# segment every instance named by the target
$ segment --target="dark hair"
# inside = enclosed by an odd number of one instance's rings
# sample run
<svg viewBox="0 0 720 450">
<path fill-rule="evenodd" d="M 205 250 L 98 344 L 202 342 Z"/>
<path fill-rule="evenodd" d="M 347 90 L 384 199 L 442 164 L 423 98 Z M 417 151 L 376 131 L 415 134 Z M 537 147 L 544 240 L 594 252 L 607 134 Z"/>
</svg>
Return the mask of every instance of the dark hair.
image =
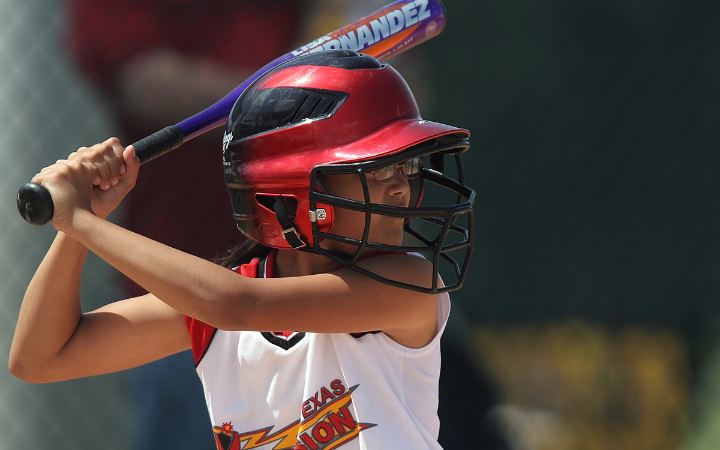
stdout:
<svg viewBox="0 0 720 450">
<path fill-rule="evenodd" d="M 272 249 L 248 238 L 236 246 L 231 248 L 223 254 L 214 259 L 213 261 L 223 267 L 233 268 L 248 263 L 254 258 L 258 257 L 262 258 L 268 255 Z"/>
</svg>

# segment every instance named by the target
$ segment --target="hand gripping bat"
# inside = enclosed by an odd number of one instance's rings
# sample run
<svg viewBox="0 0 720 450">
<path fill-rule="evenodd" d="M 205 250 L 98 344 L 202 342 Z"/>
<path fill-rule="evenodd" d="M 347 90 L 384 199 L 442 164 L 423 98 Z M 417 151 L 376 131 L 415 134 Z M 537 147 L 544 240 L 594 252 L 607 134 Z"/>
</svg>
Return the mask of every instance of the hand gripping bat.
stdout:
<svg viewBox="0 0 720 450">
<path fill-rule="evenodd" d="M 334 31 L 276 59 L 261 68 L 219 101 L 200 112 L 178 123 L 156 132 L 132 144 L 140 161 L 145 163 L 178 147 L 184 142 L 226 123 L 228 115 L 235 102 L 247 87 L 264 74 L 287 61 L 304 54 L 325 50 L 346 49 L 364 53 L 379 59 L 386 59 L 417 45 L 440 33 L 445 25 L 445 11 L 441 0 L 398 0 L 351 24 Z M 46 187 L 30 182 L 22 186 L 17 193 L 16 201 L 19 212 L 26 221 L 35 225 L 43 225 L 53 218 L 54 210 L 52 198 Z"/>
</svg>

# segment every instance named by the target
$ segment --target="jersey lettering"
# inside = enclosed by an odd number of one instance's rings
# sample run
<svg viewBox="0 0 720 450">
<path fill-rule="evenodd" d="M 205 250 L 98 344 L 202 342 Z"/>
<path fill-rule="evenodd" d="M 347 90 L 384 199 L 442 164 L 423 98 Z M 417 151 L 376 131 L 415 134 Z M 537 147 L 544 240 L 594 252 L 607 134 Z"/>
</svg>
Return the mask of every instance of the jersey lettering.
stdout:
<svg viewBox="0 0 720 450">
<path fill-rule="evenodd" d="M 303 420 L 295 422 L 271 434 L 275 426 L 271 426 L 252 432 L 236 432 L 231 422 L 226 422 L 219 426 L 214 426 L 213 429 L 218 450 L 262 449 L 285 450 L 329 450 L 337 448 L 357 437 L 361 431 L 377 425 L 366 423 L 358 423 L 350 407 L 352 400 L 351 393 L 357 389 L 358 385 L 346 389 L 341 380 L 336 379 L 330 383 L 329 388 L 324 386 L 302 404 Z"/>
</svg>

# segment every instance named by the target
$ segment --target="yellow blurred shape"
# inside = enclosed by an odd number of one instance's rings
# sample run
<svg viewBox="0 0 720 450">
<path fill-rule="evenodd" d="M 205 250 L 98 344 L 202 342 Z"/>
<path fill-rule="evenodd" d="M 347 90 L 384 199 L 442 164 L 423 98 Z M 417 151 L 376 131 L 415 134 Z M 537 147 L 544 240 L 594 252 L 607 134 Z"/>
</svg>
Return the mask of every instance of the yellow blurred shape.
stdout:
<svg viewBox="0 0 720 450">
<path fill-rule="evenodd" d="M 671 330 L 637 326 L 613 330 L 579 321 L 571 321 L 563 323 L 501 327 L 477 327 L 471 332 L 479 363 L 497 383 L 503 403 L 494 413 L 507 432 L 517 450 L 604 450 L 613 449 L 652 450 L 676 450 L 681 442 L 685 427 L 688 398 L 689 366 L 684 342 Z"/>
</svg>

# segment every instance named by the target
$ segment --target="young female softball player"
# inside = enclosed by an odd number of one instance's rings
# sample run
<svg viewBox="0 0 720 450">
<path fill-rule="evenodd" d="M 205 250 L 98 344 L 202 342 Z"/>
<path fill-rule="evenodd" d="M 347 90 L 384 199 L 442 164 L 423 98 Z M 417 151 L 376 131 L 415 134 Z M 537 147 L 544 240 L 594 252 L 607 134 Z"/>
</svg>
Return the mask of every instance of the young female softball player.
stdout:
<svg viewBox="0 0 720 450">
<path fill-rule="evenodd" d="M 221 265 L 206 261 L 135 234 L 104 220 L 135 184 L 140 166 L 132 147 L 124 148 L 116 138 L 82 149 L 42 171 L 32 180 L 49 188 L 56 206 L 52 223 L 59 232 L 26 291 L 11 351 L 10 368 L 15 375 L 30 382 L 49 382 L 106 373 L 134 367 L 191 348 L 203 386 L 218 449 L 436 449 L 439 426 L 437 412 L 440 365 L 439 341 L 451 309 L 447 292 L 458 288 L 465 276 L 472 247 L 472 204 L 475 193 L 464 184 L 459 154 L 468 148 L 467 130 L 422 120 L 409 87 L 393 68 L 373 58 L 348 51 L 330 51 L 297 58 L 263 76 L 240 97 L 229 116 L 223 146 L 225 176 L 238 228 L 250 239 L 229 253 Z M 82 314 L 79 297 L 81 270 L 89 249 L 148 290 L 149 294 L 117 302 Z M 442 264 L 449 268 L 442 281 L 439 275 Z"/>
</svg>

